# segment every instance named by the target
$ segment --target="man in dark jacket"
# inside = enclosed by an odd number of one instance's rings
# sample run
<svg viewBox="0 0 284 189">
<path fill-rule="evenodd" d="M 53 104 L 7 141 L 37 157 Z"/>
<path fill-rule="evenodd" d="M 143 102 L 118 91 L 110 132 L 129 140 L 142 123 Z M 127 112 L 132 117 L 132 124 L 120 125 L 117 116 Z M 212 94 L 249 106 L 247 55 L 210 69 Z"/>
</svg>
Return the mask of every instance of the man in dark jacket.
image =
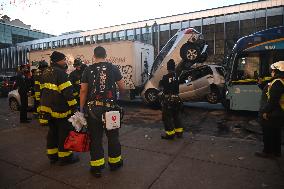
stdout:
<svg viewBox="0 0 284 189">
<path fill-rule="evenodd" d="M 162 119 L 164 124 L 165 130 L 165 135 L 160 136 L 163 139 L 171 140 L 174 139 L 176 135 L 178 138 L 182 138 L 183 132 L 183 128 L 180 119 L 180 115 L 182 103 L 181 100 L 178 95 L 179 95 L 179 79 L 176 74 L 175 69 L 175 63 L 173 59 L 170 59 L 167 64 L 167 68 L 168 72 L 167 74 L 163 76 L 162 80 L 160 82 L 160 86 L 163 90 L 163 94 L 161 98 L 162 108 Z"/>
<path fill-rule="evenodd" d="M 91 139 L 91 144 L 90 151 L 91 159 L 90 163 L 91 167 L 90 172 L 96 177 L 101 177 L 101 170 L 105 167 L 104 151 L 102 142 L 103 132 L 105 132 L 108 139 L 108 161 L 111 171 L 117 170 L 122 167 L 123 163 L 121 155 L 121 146 L 119 140 L 119 129 L 107 130 L 104 124 L 102 117 L 105 112 L 117 108 L 116 99 L 116 83 L 118 86 L 121 93 L 125 85 L 124 84 L 121 74 L 117 66 L 105 61 L 106 55 L 106 50 L 100 46 L 94 49 L 94 64 L 86 68 L 83 74 L 80 93 L 80 111 L 83 112 L 85 104 L 87 112 L 84 112 L 88 114 L 87 121 Z"/>
<path fill-rule="evenodd" d="M 68 119 L 76 109 L 77 103 L 73 95 L 73 88 L 72 84 L 69 80 L 66 71 L 67 67 L 65 55 L 59 52 L 54 51 L 50 57 L 51 62 L 51 66 L 43 70 L 40 88 L 41 88 L 40 103 L 40 107 L 39 122 L 42 124 L 47 124 L 49 127 L 47 138 L 47 154 L 52 164 L 58 160 L 60 161 L 60 165 L 64 165 L 74 163 L 80 159 L 68 150 L 64 149 L 64 144 L 65 140 L 69 133 L 72 128 L 72 126 Z"/>
<path fill-rule="evenodd" d="M 79 104 L 79 99 L 80 87 L 81 79 L 83 71 L 83 69 L 81 69 L 81 68 L 83 64 L 81 59 L 80 58 L 76 58 L 74 61 L 73 68 L 74 66 L 75 70 L 71 72 L 69 76 L 73 86 L 74 86 L 74 92 L 73 94 Z"/>
<path fill-rule="evenodd" d="M 28 77 L 29 70 L 27 66 L 26 65 L 22 65 L 21 64 L 20 69 L 16 78 L 16 83 L 20 97 L 21 104 L 20 109 L 20 122 L 23 123 L 27 123 L 31 122 L 28 120 L 31 120 L 27 118 L 28 98 L 28 93 L 30 89 L 31 85 L 30 86 L 30 81 Z"/>
<path fill-rule="evenodd" d="M 269 158 L 272 157 L 281 157 L 281 129 L 284 125 L 284 61 L 279 61 L 271 65 L 272 73 L 272 79 L 270 83 L 265 87 L 263 91 L 263 95 L 262 99 L 268 99 L 262 101 L 260 112 L 261 120 L 261 124 L 263 128 L 263 137 L 264 147 L 262 152 L 256 152 L 255 155 L 259 157 Z"/>
</svg>

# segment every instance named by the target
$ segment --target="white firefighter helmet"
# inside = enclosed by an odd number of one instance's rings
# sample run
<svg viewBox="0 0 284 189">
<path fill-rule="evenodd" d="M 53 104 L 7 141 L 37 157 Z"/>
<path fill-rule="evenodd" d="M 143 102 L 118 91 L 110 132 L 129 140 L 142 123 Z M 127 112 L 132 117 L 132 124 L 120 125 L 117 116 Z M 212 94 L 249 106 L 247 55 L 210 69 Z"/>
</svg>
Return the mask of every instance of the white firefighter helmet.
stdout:
<svg viewBox="0 0 284 189">
<path fill-rule="evenodd" d="M 280 71 L 283 72 L 284 72 L 284 61 L 280 61 L 276 62 L 271 65 L 271 69 L 275 70 L 275 69 Z"/>
</svg>

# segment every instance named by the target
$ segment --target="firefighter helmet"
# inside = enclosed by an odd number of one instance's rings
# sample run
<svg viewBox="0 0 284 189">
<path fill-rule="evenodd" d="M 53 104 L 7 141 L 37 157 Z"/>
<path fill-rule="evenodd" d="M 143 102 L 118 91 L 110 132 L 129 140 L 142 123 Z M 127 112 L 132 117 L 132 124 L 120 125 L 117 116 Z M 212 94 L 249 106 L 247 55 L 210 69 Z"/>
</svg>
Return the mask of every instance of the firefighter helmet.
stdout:
<svg viewBox="0 0 284 189">
<path fill-rule="evenodd" d="M 73 67 L 81 66 L 82 64 L 82 60 L 80 58 L 76 58 L 74 61 Z"/>
<path fill-rule="evenodd" d="M 42 69 L 48 67 L 48 63 L 44 60 L 43 60 L 39 62 L 38 67 L 40 69 Z"/>
<path fill-rule="evenodd" d="M 278 70 L 282 72 L 284 72 L 284 61 L 279 61 L 277 62 L 276 62 L 271 65 L 271 69 L 274 70 Z"/>
</svg>

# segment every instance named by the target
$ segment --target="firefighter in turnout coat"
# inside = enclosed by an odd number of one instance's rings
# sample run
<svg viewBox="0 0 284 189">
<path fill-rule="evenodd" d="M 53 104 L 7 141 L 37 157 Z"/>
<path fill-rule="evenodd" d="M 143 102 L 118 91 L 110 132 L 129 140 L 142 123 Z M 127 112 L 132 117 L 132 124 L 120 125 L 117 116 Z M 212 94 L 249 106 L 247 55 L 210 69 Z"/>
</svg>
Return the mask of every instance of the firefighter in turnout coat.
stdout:
<svg viewBox="0 0 284 189">
<path fill-rule="evenodd" d="M 163 93 L 161 97 L 162 111 L 162 119 L 164 124 L 165 130 L 165 134 L 160 137 L 163 139 L 171 140 L 175 138 L 175 136 L 179 138 L 182 138 L 183 132 L 183 128 L 180 119 L 180 114 L 182 106 L 182 102 L 178 95 L 179 93 L 179 79 L 176 74 L 175 69 L 175 63 L 173 59 L 170 59 L 167 64 L 167 66 L 168 74 L 164 75 L 161 81 L 160 82 L 160 86 L 163 90 Z"/>
<path fill-rule="evenodd" d="M 59 159 L 60 165 L 64 165 L 74 163 L 80 160 L 70 151 L 64 149 L 64 144 L 65 140 L 69 133 L 72 128 L 72 124 L 68 122 L 68 118 L 72 115 L 76 108 L 77 102 L 73 95 L 73 87 L 71 83 L 68 78 L 66 71 L 67 66 L 66 61 L 65 55 L 59 52 L 54 51 L 50 57 L 51 62 L 51 66 L 42 71 L 42 76 L 40 86 L 40 90 L 41 90 L 39 122 L 42 124 L 47 124 L 49 127 L 47 138 L 47 154 L 49 159 L 51 163 L 55 163 Z"/>
</svg>

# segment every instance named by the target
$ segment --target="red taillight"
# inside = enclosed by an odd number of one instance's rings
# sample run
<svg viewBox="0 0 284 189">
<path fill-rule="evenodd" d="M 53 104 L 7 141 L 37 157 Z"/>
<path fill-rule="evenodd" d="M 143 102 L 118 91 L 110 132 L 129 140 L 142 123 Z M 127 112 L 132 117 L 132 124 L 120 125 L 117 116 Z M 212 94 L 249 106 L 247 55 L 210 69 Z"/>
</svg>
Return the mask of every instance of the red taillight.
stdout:
<svg viewBox="0 0 284 189">
<path fill-rule="evenodd" d="M 187 29 L 186 31 L 185 29 L 185 34 L 189 34 L 193 32 L 193 29 Z"/>
</svg>

